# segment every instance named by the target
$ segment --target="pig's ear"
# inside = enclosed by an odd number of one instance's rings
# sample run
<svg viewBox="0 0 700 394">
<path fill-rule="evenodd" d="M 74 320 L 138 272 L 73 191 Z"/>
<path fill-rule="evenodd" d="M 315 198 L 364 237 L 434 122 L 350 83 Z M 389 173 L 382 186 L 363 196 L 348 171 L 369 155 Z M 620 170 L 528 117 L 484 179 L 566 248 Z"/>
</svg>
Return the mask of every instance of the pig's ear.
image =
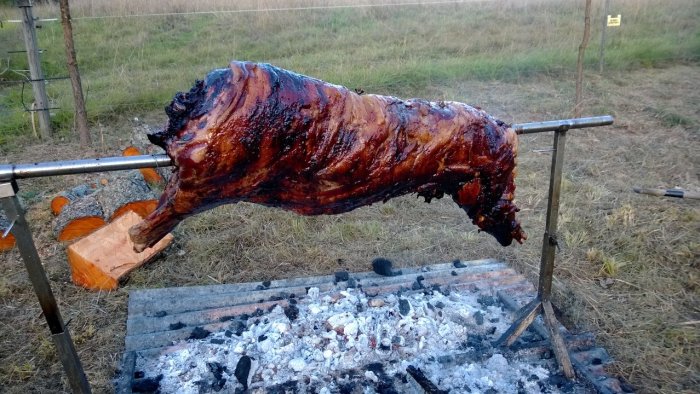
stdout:
<svg viewBox="0 0 700 394">
<path fill-rule="evenodd" d="M 166 149 L 166 139 L 167 135 L 166 130 L 162 130 L 154 133 L 148 133 L 147 136 L 148 140 L 152 143 L 164 149 Z"/>
<path fill-rule="evenodd" d="M 176 136 L 179 131 L 186 126 L 187 122 L 192 118 L 196 116 L 202 103 L 206 101 L 206 86 L 203 80 L 197 80 L 189 92 L 185 93 L 181 92 L 177 93 L 171 103 L 164 109 L 168 118 L 168 123 L 165 130 L 149 135 L 149 140 L 153 143 L 162 147 L 166 144 L 168 140 Z"/>
</svg>

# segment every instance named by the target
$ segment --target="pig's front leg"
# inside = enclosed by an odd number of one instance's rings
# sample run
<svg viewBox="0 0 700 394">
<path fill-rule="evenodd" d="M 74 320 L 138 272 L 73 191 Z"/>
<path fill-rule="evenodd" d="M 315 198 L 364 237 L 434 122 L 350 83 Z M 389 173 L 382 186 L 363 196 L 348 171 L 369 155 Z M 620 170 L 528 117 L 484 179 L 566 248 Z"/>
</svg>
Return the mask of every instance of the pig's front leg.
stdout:
<svg viewBox="0 0 700 394">
<path fill-rule="evenodd" d="M 192 193 L 185 192 L 179 189 L 179 173 L 174 173 L 160 198 L 157 208 L 140 223 L 129 229 L 129 234 L 134 246 L 135 252 L 141 252 L 147 248 L 154 245 L 177 226 L 185 217 L 192 213 L 194 207 L 198 205 L 199 197 Z"/>
</svg>

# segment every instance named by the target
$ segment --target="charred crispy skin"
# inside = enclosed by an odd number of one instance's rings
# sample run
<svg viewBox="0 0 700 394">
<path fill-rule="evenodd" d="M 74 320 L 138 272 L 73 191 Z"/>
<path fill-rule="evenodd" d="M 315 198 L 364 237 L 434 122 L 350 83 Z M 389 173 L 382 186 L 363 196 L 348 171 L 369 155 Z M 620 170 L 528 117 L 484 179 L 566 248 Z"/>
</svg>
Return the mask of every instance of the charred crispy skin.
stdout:
<svg viewBox="0 0 700 394">
<path fill-rule="evenodd" d="M 430 102 L 418 99 L 404 100 L 380 95 L 360 95 L 341 87 L 265 64 L 233 61 L 228 68 L 215 70 L 186 93 L 178 93 L 166 110 L 170 122 L 164 130 L 149 137 L 152 142 L 165 148 L 175 166 L 174 173 L 160 199 L 157 209 L 142 222 L 129 230 L 137 252 L 154 244 L 186 217 L 222 204 L 246 201 L 291 210 L 303 215 L 336 214 L 415 191 L 429 201 L 447 194 L 465 210 L 474 223 L 507 247 L 513 239 L 522 242 L 526 237 L 514 215 L 518 210 L 512 202 L 515 188 L 517 137 L 511 128 L 480 110 L 458 102 Z"/>
</svg>

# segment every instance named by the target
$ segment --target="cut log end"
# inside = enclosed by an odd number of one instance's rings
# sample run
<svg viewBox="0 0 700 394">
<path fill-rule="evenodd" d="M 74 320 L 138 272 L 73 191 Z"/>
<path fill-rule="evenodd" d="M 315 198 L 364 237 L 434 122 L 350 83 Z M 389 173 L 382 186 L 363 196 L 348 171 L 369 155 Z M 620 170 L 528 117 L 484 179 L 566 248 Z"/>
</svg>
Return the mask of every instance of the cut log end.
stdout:
<svg viewBox="0 0 700 394">
<path fill-rule="evenodd" d="M 0 208 L 0 252 L 5 251 L 11 250 L 14 246 L 16 242 L 14 235 L 9 232 L 6 237 L 3 238 L 2 236 L 10 225 L 11 223 L 7 218 L 4 212 Z"/>
<path fill-rule="evenodd" d="M 55 216 L 59 215 L 62 210 L 66 205 L 70 203 L 70 199 L 64 196 L 60 195 L 55 197 L 51 200 L 50 206 L 52 214 Z"/>
<path fill-rule="evenodd" d="M 54 234 L 59 241 L 70 241 L 89 234 L 105 224 L 103 212 L 99 203 L 93 195 L 90 195 L 81 199 L 72 202 L 64 207 L 61 212 L 56 218 L 54 222 Z"/>
<path fill-rule="evenodd" d="M 54 216 L 58 216 L 66 206 L 73 202 L 83 198 L 95 192 L 97 185 L 95 184 L 83 184 L 61 193 L 52 199 L 50 205 L 50 209 Z"/>
<path fill-rule="evenodd" d="M 62 230 L 58 233 L 57 238 L 59 241 L 66 242 L 85 236 L 97 230 L 106 224 L 105 220 L 101 217 L 97 216 L 89 216 L 87 217 L 80 217 L 72 220 L 65 225 Z"/>
<path fill-rule="evenodd" d="M 143 168 L 139 170 L 146 182 L 150 184 L 159 184 L 163 183 L 163 179 L 160 175 L 155 169 L 151 168 Z M 122 155 L 125 156 L 135 156 L 143 154 L 136 146 L 130 146 L 123 150 Z"/>
<path fill-rule="evenodd" d="M 154 211 L 158 204 L 158 200 L 154 199 L 149 200 L 137 201 L 130 202 L 118 208 L 111 217 L 110 221 L 114 220 L 119 217 L 130 211 L 136 213 L 142 218 L 147 216 Z"/>
<path fill-rule="evenodd" d="M 10 234 L 3 238 L 0 238 L 0 252 L 7 251 L 11 250 L 14 246 L 16 242 L 14 235 Z M 0 229 L 0 237 L 2 237 L 2 233 L 4 233 L 4 229 Z"/>
<path fill-rule="evenodd" d="M 141 155 L 141 153 L 139 149 L 134 146 L 130 146 L 126 148 L 125 148 L 122 153 L 123 156 L 134 156 Z"/>
<path fill-rule="evenodd" d="M 159 184 L 163 183 L 163 179 L 158 173 L 155 169 L 149 168 L 143 168 L 139 170 L 146 181 L 150 184 Z"/>
</svg>

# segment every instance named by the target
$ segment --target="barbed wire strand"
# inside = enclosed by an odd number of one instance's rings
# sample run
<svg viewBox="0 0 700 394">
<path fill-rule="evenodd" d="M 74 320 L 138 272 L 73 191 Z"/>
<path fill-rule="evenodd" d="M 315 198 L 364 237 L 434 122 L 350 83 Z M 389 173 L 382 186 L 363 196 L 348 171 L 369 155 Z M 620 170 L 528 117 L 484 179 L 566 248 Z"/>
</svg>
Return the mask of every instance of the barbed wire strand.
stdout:
<svg viewBox="0 0 700 394">
<path fill-rule="evenodd" d="M 274 12 L 308 11 L 319 10 L 346 9 L 370 8 L 389 7 L 416 6 L 446 5 L 451 4 L 483 3 L 496 1 L 494 0 L 442 0 L 438 1 L 418 2 L 392 3 L 364 4 L 342 5 L 318 6 L 294 7 L 284 7 L 257 9 L 227 10 L 197 11 L 136 14 L 116 15 L 104 15 L 72 17 L 71 20 L 111 19 L 137 17 L 174 16 L 187 15 L 206 15 L 231 14 Z"/>
</svg>

